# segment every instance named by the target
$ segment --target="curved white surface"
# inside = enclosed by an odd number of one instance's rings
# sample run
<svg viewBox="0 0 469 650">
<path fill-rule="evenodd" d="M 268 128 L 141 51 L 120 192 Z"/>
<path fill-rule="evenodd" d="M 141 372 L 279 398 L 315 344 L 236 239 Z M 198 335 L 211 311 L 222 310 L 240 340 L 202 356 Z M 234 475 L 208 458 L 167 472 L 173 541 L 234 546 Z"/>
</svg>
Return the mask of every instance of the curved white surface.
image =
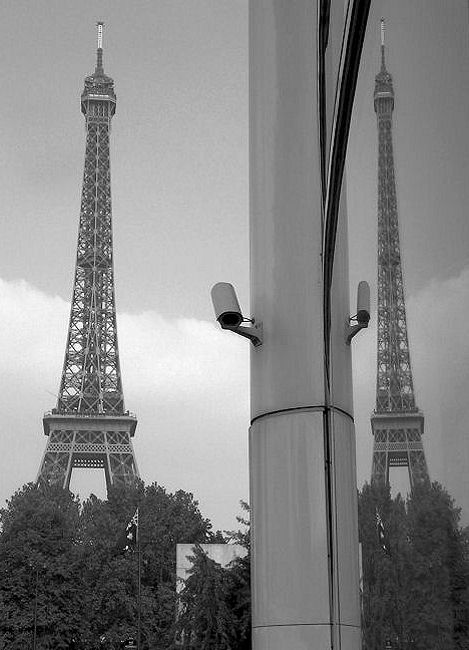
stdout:
<svg viewBox="0 0 469 650">
<path fill-rule="evenodd" d="M 317 0 L 255 0 L 249 4 L 250 20 L 250 230 L 251 252 L 251 316 L 263 322 L 264 344 L 251 352 L 251 411 L 254 421 L 250 430 L 250 465 L 252 524 L 253 649 L 258 650 L 330 650 L 333 641 L 335 650 L 360 650 L 356 508 L 355 449 L 353 422 L 346 414 L 332 416 L 332 510 L 327 507 L 323 408 L 325 403 L 323 309 L 322 210 L 317 91 Z M 347 251 L 344 202 L 342 203 L 332 301 L 332 405 L 352 412 L 350 350 L 345 344 L 345 330 L 348 320 Z M 341 35 L 339 0 L 333 3 L 328 74 L 335 70 Z M 327 512 L 333 512 L 328 529 Z M 331 566 L 336 569 L 331 579 Z"/>
<path fill-rule="evenodd" d="M 252 581 L 256 586 L 253 595 L 253 627 L 275 625 L 329 624 L 327 537 L 326 522 L 322 412 L 276 415 L 256 422 L 250 428 L 251 500 L 254 527 Z"/>
<path fill-rule="evenodd" d="M 322 355 L 322 245 L 320 163 L 318 145 L 316 61 L 316 1 L 307 0 L 291 1 L 279 0 L 258 0 L 250 3 L 250 171 L 251 311 L 253 317 L 264 322 L 264 344 L 252 352 L 252 417 L 276 409 L 324 403 L 324 394 Z"/>
</svg>

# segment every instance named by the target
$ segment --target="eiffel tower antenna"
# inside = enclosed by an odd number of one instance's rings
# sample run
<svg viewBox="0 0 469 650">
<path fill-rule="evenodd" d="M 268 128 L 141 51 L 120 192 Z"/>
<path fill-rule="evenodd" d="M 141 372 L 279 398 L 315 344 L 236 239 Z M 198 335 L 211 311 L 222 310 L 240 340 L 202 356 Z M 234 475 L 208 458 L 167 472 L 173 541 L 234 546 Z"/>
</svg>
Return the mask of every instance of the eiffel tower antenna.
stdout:
<svg viewBox="0 0 469 650">
<path fill-rule="evenodd" d="M 389 468 L 396 466 L 404 466 L 408 468 L 411 488 L 415 483 L 429 480 L 422 439 L 424 428 L 424 415 L 416 406 L 410 357 L 406 318 L 406 311 L 400 247 L 392 136 L 392 114 L 394 107 L 394 94 L 392 78 L 385 66 L 385 35 L 384 18 L 381 22 L 381 69 L 375 79 L 374 106 L 377 117 L 379 149 L 378 166 L 378 317 L 376 407 L 370 421 L 374 438 L 371 482 L 389 484 Z"/>
<path fill-rule="evenodd" d="M 86 120 L 86 144 L 76 263 L 69 325 L 63 370 L 56 407 L 44 415 L 43 424 L 47 442 L 37 479 L 42 484 L 69 487 L 72 470 L 76 468 L 94 468 L 104 470 L 107 487 L 132 484 L 139 476 L 131 439 L 137 426 L 137 418 L 125 410 L 118 347 L 114 285 L 110 167 L 110 140 L 111 120 L 115 112 L 116 100 L 113 80 L 104 74 L 102 53 L 103 22 L 97 22 L 97 59 L 95 72 L 86 78 L 81 99 L 81 110 Z"/>
<path fill-rule="evenodd" d="M 103 32 L 104 22 L 98 22 L 96 26 L 97 26 L 97 56 L 96 73 L 98 70 L 103 74 Z"/>
<path fill-rule="evenodd" d="M 385 22 L 384 18 L 381 18 L 380 24 L 381 38 L 381 68 L 385 70 Z"/>
</svg>

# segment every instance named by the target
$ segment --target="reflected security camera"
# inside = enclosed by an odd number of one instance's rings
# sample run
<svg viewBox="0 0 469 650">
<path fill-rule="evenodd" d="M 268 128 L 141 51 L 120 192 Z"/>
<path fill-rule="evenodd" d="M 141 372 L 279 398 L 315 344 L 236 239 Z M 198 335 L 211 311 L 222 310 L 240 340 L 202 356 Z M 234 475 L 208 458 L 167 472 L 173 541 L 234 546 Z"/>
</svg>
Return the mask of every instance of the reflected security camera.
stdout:
<svg viewBox="0 0 469 650">
<path fill-rule="evenodd" d="M 364 281 L 361 281 L 358 286 L 357 295 L 357 322 L 367 328 L 370 318 L 370 288 L 368 282 Z"/>
<path fill-rule="evenodd" d="M 221 282 L 214 285 L 211 290 L 211 296 L 216 318 L 222 329 L 229 330 L 249 339 L 256 347 L 262 345 L 262 323 L 256 323 L 254 319 L 248 319 L 243 316 L 241 310 L 234 287 L 229 283 Z M 243 326 L 242 323 L 251 323 L 251 326 Z"/>
<path fill-rule="evenodd" d="M 349 344 L 354 336 L 363 328 L 367 328 L 370 318 L 370 290 L 368 282 L 364 281 L 361 281 L 358 286 L 357 293 L 357 310 L 356 315 L 349 318 L 349 323 L 347 324 L 346 339 L 346 343 Z M 353 321 L 357 324 L 350 325 Z"/>
</svg>

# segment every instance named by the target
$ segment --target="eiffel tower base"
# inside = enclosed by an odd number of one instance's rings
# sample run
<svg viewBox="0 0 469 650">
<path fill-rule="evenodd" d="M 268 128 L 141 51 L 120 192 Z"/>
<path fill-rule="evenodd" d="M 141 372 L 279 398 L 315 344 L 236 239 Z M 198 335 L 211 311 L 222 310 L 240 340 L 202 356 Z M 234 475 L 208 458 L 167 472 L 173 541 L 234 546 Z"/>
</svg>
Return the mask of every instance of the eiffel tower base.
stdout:
<svg viewBox="0 0 469 650">
<path fill-rule="evenodd" d="M 68 489 L 73 468 L 88 469 L 104 469 L 107 491 L 111 487 L 132 485 L 139 476 L 137 465 L 131 439 L 135 431 L 137 420 L 132 414 L 124 414 L 120 416 L 96 415 L 64 415 L 52 412 L 45 415 L 43 419 L 44 432 L 48 438 L 46 447 L 37 478 L 39 484 L 52 485 Z"/>
<path fill-rule="evenodd" d="M 372 483 L 385 485 L 389 483 L 389 471 L 391 467 L 408 467 L 409 479 L 411 488 L 416 484 L 429 480 L 422 439 L 424 424 L 424 418 L 421 412 L 417 411 L 413 413 L 409 412 L 399 413 L 395 412 L 383 413 L 375 413 L 371 419 L 372 430 L 374 438 L 372 469 Z"/>
</svg>

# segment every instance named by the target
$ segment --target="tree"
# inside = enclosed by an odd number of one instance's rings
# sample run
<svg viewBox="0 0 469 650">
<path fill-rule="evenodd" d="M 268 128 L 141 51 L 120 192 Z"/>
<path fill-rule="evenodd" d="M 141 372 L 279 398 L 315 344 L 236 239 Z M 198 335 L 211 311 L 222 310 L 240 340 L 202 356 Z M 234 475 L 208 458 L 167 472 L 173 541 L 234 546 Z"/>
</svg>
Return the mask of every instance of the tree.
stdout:
<svg viewBox="0 0 469 650">
<path fill-rule="evenodd" d="M 405 603 L 403 599 L 403 591 L 400 586 L 406 573 L 406 559 L 403 553 L 405 536 L 405 509 L 402 499 L 392 500 L 388 486 L 379 487 L 366 484 L 359 495 L 359 532 L 362 549 L 363 586 L 362 593 L 362 622 L 363 646 L 365 650 L 374 650 L 378 648 L 384 648 L 388 639 L 396 639 L 401 636 L 404 624 Z M 377 529 L 377 513 L 379 513 L 384 526 L 386 550 L 380 544 Z"/>
<path fill-rule="evenodd" d="M 132 488 L 110 490 L 107 501 L 101 501 L 93 496 L 83 505 L 83 538 L 86 543 L 90 559 L 88 576 L 89 592 L 92 596 L 92 629 L 94 638 L 104 635 L 110 644 L 114 644 L 129 635 L 137 636 L 138 551 L 121 553 L 116 544 L 138 505 L 139 511 L 139 547 L 141 555 L 141 624 L 143 648 L 152 647 L 167 647 L 171 644 L 176 608 L 176 543 L 211 541 L 211 524 L 208 519 L 204 519 L 192 494 L 180 490 L 170 494 L 161 486 L 155 483 L 145 487 L 142 482 Z"/>
<path fill-rule="evenodd" d="M 247 551 L 245 556 L 235 558 L 228 567 L 230 580 L 227 598 L 227 603 L 235 618 L 235 630 L 236 650 L 250 650 L 251 646 L 251 594 L 250 571 L 251 553 L 250 522 L 249 518 L 250 510 L 249 505 L 241 500 L 241 507 L 245 514 L 235 517 L 243 528 L 227 533 L 229 541 L 240 545 Z"/>
<path fill-rule="evenodd" d="M 229 572 L 207 556 L 199 544 L 194 546 L 194 555 L 190 558 L 193 566 L 188 570 L 189 575 L 180 594 L 178 605 L 179 610 L 176 628 L 176 634 L 179 641 L 175 647 L 192 648 L 199 650 L 235 650 L 235 618 L 227 603 L 230 584 Z"/>
<path fill-rule="evenodd" d="M 421 650 L 447 650 L 468 648 L 468 595 L 469 581 L 465 533 L 459 529 L 459 512 L 450 496 L 438 483 L 424 483 L 415 485 L 405 504 L 400 495 L 391 500 L 389 487 L 365 485 L 359 496 L 359 524 L 362 549 L 363 583 L 362 600 L 364 649 L 369 650 L 384 647 L 388 639 L 394 648 Z M 385 549 L 381 546 L 376 529 L 376 514 L 378 510 L 383 521 L 385 533 Z"/>
<path fill-rule="evenodd" d="M 168 647 L 172 643 L 176 608 L 176 543 L 204 543 L 212 541 L 211 522 L 207 519 L 202 517 L 198 505 L 192 494 L 179 490 L 174 493 L 169 493 L 161 486 L 155 483 L 146 488 L 144 496 L 139 505 L 140 521 L 140 541 L 142 557 L 142 589 L 155 594 L 156 601 L 153 611 L 146 616 L 142 616 L 142 626 L 149 640 L 163 647 Z"/>
<path fill-rule="evenodd" d="M 81 588 L 80 569 L 80 551 L 76 535 L 79 518 L 79 502 L 67 491 L 49 488 L 45 490 L 29 483 L 14 494 L 0 514 L 1 529 L 0 544 L 0 573 L 1 577 L 0 598 L 2 613 L 0 624 L 0 647 L 23 648 L 31 646 L 35 628 L 40 648 L 66 648 L 73 637 L 86 628 L 84 592 Z"/>
<path fill-rule="evenodd" d="M 449 494 L 437 482 L 430 484 L 416 485 L 408 499 L 407 508 L 409 527 L 409 540 L 412 550 L 412 615 L 411 626 L 415 649 L 430 650 L 444 648 L 467 648 L 469 644 L 468 632 L 468 567 L 465 559 L 462 533 L 459 528 L 460 513 Z"/>
<path fill-rule="evenodd" d="M 74 639 L 77 648 L 116 648 L 122 639 L 137 634 L 137 593 L 138 553 L 122 553 L 117 542 L 138 505 L 140 514 L 140 538 L 142 581 L 142 649 L 153 647 L 167 648 L 171 644 L 175 613 L 175 546 L 177 542 L 209 542 L 213 537 L 209 520 L 203 518 L 192 495 L 183 491 L 172 494 L 156 484 L 145 487 L 141 481 L 132 487 L 110 489 L 107 500 L 101 500 L 93 495 L 82 504 L 68 490 L 40 487 L 30 483 L 15 494 L 0 513 L 0 650 L 5 647 L 21 650 L 32 645 L 36 603 L 37 607 L 36 627 L 38 648 L 68 648 Z"/>
<path fill-rule="evenodd" d="M 118 541 L 144 492 L 143 482 L 131 487 L 114 487 L 109 490 L 107 500 L 102 501 L 92 494 L 84 503 L 81 511 L 80 534 L 83 555 L 85 559 L 83 571 L 87 600 L 87 617 L 89 630 L 86 642 L 91 643 L 104 636 L 104 647 L 118 644 L 122 638 L 133 632 L 137 614 L 137 572 L 136 557 L 131 554 L 124 555 L 118 547 Z"/>
<path fill-rule="evenodd" d="M 451 595 L 453 607 L 454 618 L 453 635 L 455 646 L 458 650 L 467 650 L 469 635 L 469 526 L 461 530 L 457 530 L 452 548 L 450 560 L 451 576 Z"/>
</svg>

